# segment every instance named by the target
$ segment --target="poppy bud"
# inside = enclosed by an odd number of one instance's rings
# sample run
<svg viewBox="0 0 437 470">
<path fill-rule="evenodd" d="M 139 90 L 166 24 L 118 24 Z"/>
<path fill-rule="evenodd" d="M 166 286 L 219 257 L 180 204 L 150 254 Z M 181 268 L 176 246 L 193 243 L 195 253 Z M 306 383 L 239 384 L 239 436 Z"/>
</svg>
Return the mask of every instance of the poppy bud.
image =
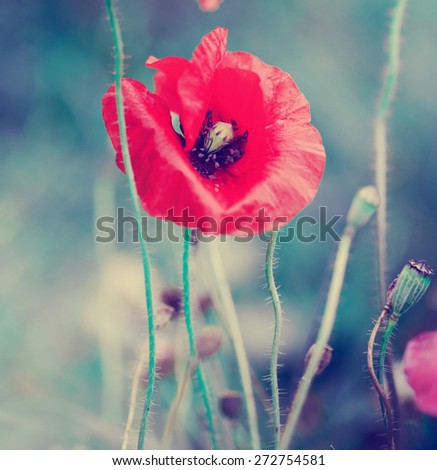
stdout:
<svg viewBox="0 0 437 470">
<path fill-rule="evenodd" d="M 223 147 L 229 143 L 233 139 L 234 135 L 233 124 L 219 121 L 215 123 L 208 133 L 207 140 L 208 144 L 207 150 L 209 154 Z"/>
<path fill-rule="evenodd" d="M 213 305 L 213 301 L 209 295 L 202 295 L 199 299 L 198 303 L 200 312 L 204 314 L 208 313 L 208 311 L 212 309 Z"/>
<path fill-rule="evenodd" d="M 161 293 L 161 302 L 166 306 L 172 308 L 172 314 L 170 319 L 176 318 L 182 312 L 183 308 L 183 297 L 181 289 L 177 287 L 169 287 L 164 289 Z"/>
<path fill-rule="evenodd" d="M 215 11 L 219 8 L 220 4 L 223 0 L 198 0 L 199 6 L 199 8 L 203 11 L 207 12 L 211 12 Z"/>
<path fill-rule="evenodd" d="M 432 269 L 427 265 L 425 261 L 420 261 L 412 259 L 404 266 L 393 287 L 393 282 L 391 285 L 392 291 L 388 295 L 389 305 L 396 316 L 400 316 L 417 303 L 425 293 L 431 282 L 431 277 L 434 273 Z"/>
<path fill-rule="evenodd" d="M 205 359 L 217 353 L 220 349 L 222 345 L 223 341 L 223 336 L 222 331 L 219 327 L 213 326 L 208 326 L 203 329 L 198 335 L 196 340 L 197 356 L 201 359 Z"/>
<path fill-rule="evenodd" d="M 239 417 L 242 407 L 243 403 L 242 398 L 238 392 L 234 391 L 226 391 L 220 398 L 220 409 L 223 416 L 231 420 L 235 420 Z"/>
<path fill-rule="evenodd" d="M 331 361 L 332 357 L 333 348 L 329 345 L 325 345 L 324 348 L 323 354 L 320 360 L 316 373 L 316 376 L 320 374 L 327 368 Z M 308 351 L 305 357 L 304 363 L 307 368 L 315 349 L 316 345 L 317 344 L 313 344 Z"/>
<path fill-rule="evenodd" d="M 379 203 L 379 196 L 375 186 L 365 186 L 358 190 L 353 200 L 347 215 L 347 225 L 356 231 L 365 226 L 373 215 L 374 214 Z"/>
</svg>

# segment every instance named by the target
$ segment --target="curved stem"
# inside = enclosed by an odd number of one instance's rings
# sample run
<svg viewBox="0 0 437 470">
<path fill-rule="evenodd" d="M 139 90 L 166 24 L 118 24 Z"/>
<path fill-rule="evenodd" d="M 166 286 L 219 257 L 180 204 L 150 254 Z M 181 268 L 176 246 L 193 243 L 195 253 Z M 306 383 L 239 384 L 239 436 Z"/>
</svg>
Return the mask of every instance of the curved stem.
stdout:
<svg viewBox="0 0 437 470">
<path fill-rule="evenodd" d="M 235 306 L 232 296 L 231 290 L 227 281 L 219 249 L 218 240 L 214 240 L 206 244 L 208 249 L 215 286 L 219 293 L 219 300 L 222 307 L 221 309 L 226 316 L 225 318 L 232 341 L 240 374 L 244 398 L 248 419 L 249 432 L 251 440 L 251 449 L 259 450 L 261 445 L 258 428 L 256 408 L 253 388 L 251 381 L 251 371 L 247 356 Z"/>
<path fill-rule="evenodd" d="M 378 381 L 374 368 L 374 359 L 373 354 L 376 336 L 381 326 L 381 324 L 388 311 L 384 308 L 376 322 L 369 338 L 367 354 L 367 361 L 369 373 L 370 373 L 371 379 L 378 394 L 382 412 L 386 426 L 388 447 L 390 449 L 394 449 L 393 430 L 393 415 L 389 398 L 386 395 L 382 387 L 382 382 L 380 378 Z"/>
<path fill-rule="evenodd" d="M 352 240 L 355 232 L 347 226 L 339 245 L 336 257 L 327 300 L 318 335 L 313 353 L 293 399 L 292 406 L 285 425 L 283 436 L 281 442 L 280 449 L 286 449 L 290 447 L 292 439 L 294 435 L 303 406 L 306 400 L 313 380 L 315 376 L 324 351 L 324 347 L 328 344 L 334 324 L 343 283 Z"/>
<path fill-rule="evenodd" d="M 122 445 L 122 450 L 126 450 L 128 446 L 130 432 L 132 427 L 135 414 L 139 384 L 142 372 L 147 358 L 148 352 L 148 347 L 147 343 L 145 343 L 137 363 L 132 384 L 131 392 L 130 396 L 129 409 L 128 416 L 123 438 Z"/>
<path fill-rule="evenodd" d="M 280 409 L 278 381 L 278 359 L 282 326 L 282 308 L 273 272 L 274 254 L 277 239 L 278 235 L 278 231 L 273 231 L 270 236 L 266 254 L 266 272 L 267 284 L 269 289 L 273 304 L 275 319 L 274 332 L 270 362 L 270 374 L 272 394 L 273 417 L 275 440 L 275 449 L 277 449 L 280 443 L 281 431 Z"/>
<path fill-rule="evenodd" d="M 384 300 L 386 288 L 387 252 L 387 135 L 387 118 L 394 93 L 399 73 L 400 65 L 400 48 L 401 30 L 405 14 L 407 0 L 398 0 L 393 13 L 389 36 L 389 53 L 386 73 L 377 107 L 375 125 L 374 139 L 375 151 L 375 184 L 377 188 L 380 199 L 377 215 L 378 249 L 378 266 L 380 298 Z"/>
<path fill-rule="evenodd" d="M 390 316 L 387 324 L 382 340 L 380 349 L 378 365 L 378 378 L 379 382 L 384 390 L 386 387 L 385 375 L 386 359 L 387 351 L 391 335 L 397 323 L 398 318 L 395 313 Z M 388 434 L 390 425 L 389 419 L 393 414 L 392 410 L 382 408 L 382 412 L 387 432 Z M 391 407 L 390 398 L 388 392 L 386 395 Z"/>
<path fill-rule="evenodd" d="M 138 449 L 144 449 L 145 434 L 148 424 L 153 392 L 156 378 L 156 356 L 155 333 L 151 281 L 150 260 L 140 221 L 141 208 L 135 185 L 135 180 L 131 162 L 127 136 L 122 88 L 123 68 L 123 45 L 121 31 L 119 22 L 115 12 L 114 0 L 106 0 L 106 5 L 113 36 L 114 46 L 116 103 L 123 161 L 128 179 L 129 190 L 133 205 L 134 216 L 137 222 L 142 257 L 145 289 L 148 328 L 149 346 L 149 358 L 148 377 L 146 394 L 138 441 Z"/>
<path fill-rule="evenodd" d="M 184 395 L 197 364 L 196 360 L 190 357 L 190 360 L 186 363 L 184 371 L 180 381 L 178 385 L 176 395 L 168 413 L 163 436 L 163 449 L 170 449 L 171 443 L 172 432 L 173 432 L 177 414 Z"/>
<path fill-rule="evenodd" d="M 191 313 L 190 294 L 190 282 L 189 259 L 191 240 L 191 229 L 186 228 L 184 232 L 183 263 L 183 270 L 182 274 L 183 280 L 183 288 L 184 310 L 185 319 L 188 338 L 190 355 L 192 360 L 197 359 L 197 354 L 195 336 Z M 206 411 L 206 416 L 208 424 L 212 447 L 218 450 L 218 444 L 216 432 L 214 424 L 213 414 L 211 406 L 207 381 L 202 364 L 198 364 L 196 368 L 196 377 L 198 381 L 203 403 Z"/>
</svg>

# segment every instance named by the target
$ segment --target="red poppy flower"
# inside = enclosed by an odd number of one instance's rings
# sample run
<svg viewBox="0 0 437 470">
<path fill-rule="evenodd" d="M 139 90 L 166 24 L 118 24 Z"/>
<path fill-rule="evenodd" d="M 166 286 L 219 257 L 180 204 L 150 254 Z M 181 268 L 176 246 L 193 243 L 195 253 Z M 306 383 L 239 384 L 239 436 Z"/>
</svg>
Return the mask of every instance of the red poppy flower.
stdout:
<svg viewBox="0 0 437 470">
<path fill-rule="evenodd" d="M 223 0 L 198 0 L 199 7 L 201 10 L 210 12 L 215 11 L 218 9 Z"/>
<path fill-rule="evenodd" d="M 415 403 L 418 409 L 422 412 L 437 417 L 437 331 L 431 331 L 420 334 L 408 342 L 404 357 L 404 370 L 408 382 L 415 392 Z"/>
<path fill-rule="evenodd" d="M 319 133 L 310 123 L 309 104 L 290 76 L 277 68 L 266 64 L 256 57 L 247 53 L 226 51 L 227 29 L 217 28 L 204 37 L 194 52 L 191 60 L 179 57 L 169 57 L 159 60 L 151 56 L 145 64 L 158 71 L 154 76 L 155 94 L 139 82 L 131 79 L 123 80 L 123 91 L 129 147 L 137 190 L 144 208 L 150 215 L 210 233 L 226 233 L 240 235 L 263 233 L 285 224 L 312 200 L 318 188 L 324 170 L 325 154 Z M 103 98 L 103 116 L 107 130 L 117 154 L 116 159 L 118 166 L 124 171 L 118 128 L 114 86 L 111 86 Z M 173 127 L 170 111 L 179 117 L 181 130 L 177 132 Z"/>
</svg>

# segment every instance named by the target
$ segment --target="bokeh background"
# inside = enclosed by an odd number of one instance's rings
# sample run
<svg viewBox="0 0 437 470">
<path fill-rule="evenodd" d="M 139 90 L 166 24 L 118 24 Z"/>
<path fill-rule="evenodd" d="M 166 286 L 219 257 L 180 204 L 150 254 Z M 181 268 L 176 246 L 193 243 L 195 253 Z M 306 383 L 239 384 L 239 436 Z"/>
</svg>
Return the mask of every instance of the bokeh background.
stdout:
<svg viewBox="0 0 437 470">
<path fill-rule="evenodd" d="M 147 333 L 138 246 L 132 243 L 99 245 L 94 242 L 96 217 L 113 214 L 116 207 L 130 207 L 125 177 L 116 168 L 101 117 L 101 98 L 113 79 L 112 43 L 103 1 L 3 0 L 0 21 L 2 69 L 0 81 L 0 216 L 0 449 L 96 449 L 119 448 L 126 418 L 133 369 Z M 246 50 L 292 74 L 311 104 L 313 121 L 324 138 L 328 157 L 325 176 L 316 200 L 303 213 L 317 216 L 319 206 L 326 206 L 330 215 L 344 215 L 357 188 L 373 181 L 373 118 L 386 55 L 388 15 L 394 0 L 305 0 L 226 0 L 215 14 L 202 13 L 194 0 L 120 0 L 126 54 L 126 74 L 152 87 L 152 72 L 143 66 L 148 54 L 189 56 L 201 37 L 217 25 L 229 27 L 229 50 Z M 409 258 L 425 259 L 436 269 L 437 133 L 437 40 L 436 35 L 437 3 L 433 0 L 410 3 L 403 35 L 401 76 L 389 126 L 389 279 L 395 276 Z M 316 380 L 295 443 L 298 448 L 377 449 L 384 445 L 383 428 L 366 368 L 364 353 L 373 319 L 377 316 L 376 235 L 374 222 L 359 234 L 354 244 L 332 340 L 334 355 L 330 367 Z M 308 244 L 293 242 L 281 245 L 277 275 L 287 320 L 283 338 L 281 373 L 282 407 L 286 411 L 303 369 L 303 359 L 317 332 L 337 244 L 330 240 Z M 228 243 L 221 247 L 240 316 L 250 360 L 260 379 L 267 375 L 273 316 L 263 278 L 264 244 L 256 240 L 249 244 Z M 437 448 L 437 421 L 416 411 L 402 376 L 400 362 L 407 341 L 419 332 L 437 328 L 437 287 L 433 284 L 424 299 L 401 322 L 393 345 L 402 410 L 400 421 L 402 447 L 420 449 Z M 151 247 L 157 299 L 161 287 L 180 283 L 180 246 L 159 242 Z M 158 448 L 166 412 L 174 392 L 174 377 L 163 379 L 155 395 L 154 434 L 150 436 L 149 447 Z M 175 447 L 198 448 L 206 444 L 199 423 L 189 415 L 178 424 Z M 175 324 L 160 331 L 163 344 L 183 343 L 182 330 Z M 259 412 L 265 443 L 271 440 L 267 417 Z M 217 378 L 216 393 L 236 384 L 222 376 Z M 219 360 L 229 359 L 229 344 Z M 214 322 L 198 315 L 196 323 Z M 343 219 L 335 227 L 342 230 Z"/>
</svg>

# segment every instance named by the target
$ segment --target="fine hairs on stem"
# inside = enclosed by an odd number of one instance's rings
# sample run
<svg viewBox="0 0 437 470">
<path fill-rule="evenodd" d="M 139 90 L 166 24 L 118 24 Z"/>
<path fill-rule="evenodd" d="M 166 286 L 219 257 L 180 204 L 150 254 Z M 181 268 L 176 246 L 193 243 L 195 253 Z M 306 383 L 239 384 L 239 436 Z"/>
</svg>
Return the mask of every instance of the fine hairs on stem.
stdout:
<svg viewBox="0 0 437 470">
<path fill-rule="evenodd" d="M 260 449 L 260 442 L 254 393 L 251 380 L 251 372 L 245 349 L 243 339 L 231 290 L 226 277 L 219 249 L 218 240 L 216 237 L 213 241 L 205 244 L 208 251 L 210 262 L 212 281 L 217 292 L 217 302 L 224 317 L 228 331 L 231 337 L 240 374 L 243 392 L 243 396 L 247 412 L 249 431 L 251 442 L 251 448 L 256 450 Z"/>
<path fill-rule="evenodd" d="M 384 308 L 376 322 L 369 338 L 367 354 L 367 360 L 368 368 L 372 382 L 379 397 L 381 408 L 384 418 L 387 434 L 387 441 L 388 449 L 394 449 L 394 443 L 393 434 L 394 430 L 393 425 L 393 414 L 389 398 L 388 398 L 383 389 L 381 379 L 379 381 L 374 369 L 374 359 L 373 354 L 376 336 L 381 327 L 381 325 L 388 312 L 387 308 Z"/>
<path fill-rule="evenodd" d="M 387 257 L 387 119 L 390 107 L 393 97 L 399 73 L 400 65 L 400 54 L 401 30 L 406 10 L 407 0 L 397 0 L 391 23 L 389 37 L 389 51 L 387 67 L 383 84 L 377 106 L 374 133 L 375 159 L 375 185 L 379 194 L 380 202 L 377 214 L 378 256 L 378 266 L 379 288 L 381 303 L 384 298 L 386 287 Z"/>
<path fill-rule="evenodd" d="M 183 261 L 182 275 L 183 279 L 183 291 L 184 313 L 188 339 L 190 356 L 192 360 L 196 359 L 197 355 L 195 333 L 191 314 L 190 291 L 190 276 L 189 263 L 191 243 L 191 229 L 186 228 L 184 232 Z M 211 406 L 208 387 L 207 380 L 202 364 L 200 362 L 196 368 L 196 375 L 206 414 L 211 442 L 213 449 L 218 449 L 218 443 L 213 414 Z"/>
<path fill-rule="evenodd" d="M 272 301 L 275 316 L 274 333 L 272 345 L 272 349 L 270 359 L 270 375 L 272 395 L 273 418 L 275 441 L 275 449 L 278 449 L 280 443 L 281 433 L 280 408 L 279 398 L 278 379 L 277 368 L 278 370 L 278 359 L 282 326 L 282 309 L 280 299 L 274 277 L 273 270 L 275 248 L 278 235 L 278 231 L 272 231 L 268 245 L 266 255 L 266 275 L 267 283 Z"/>
<path fill-rule="evenodd" d="M 348 225 L 345 230 L 339 245 L 336 257 L 327 300 L 314 350 L 304 374 L 300 382 L 292 403 L 291 409 L 287 419 L 280 445 L 280 449 L 284 450 L 290 447 L 304 404 L 306 400 L 313 380 L 316 374 L 324 351 L 324 347 L 328 344 L 334 324 L 338 305 L 342 288 L 352 240 L 355 233 Z"/>
<path fill-rule="evenodd" d="M 128 144 L 124 109 L 122 88 L 123 68 L 123 45 L 120 25 L 115 10 L 114 0 L 106 0 L 106 5 L 114 43 L 115 77 L 116 103 L 123 161 L 128 179 L 129 190 L 133 205 L 134 216 L 137 222 L 142 259 L 144 277 L 147 315 L 149 346 L 148 344 L 149 355 L 147 387 L 138 441 L 138 449 L 144 449 L 145 436 L 149 420 L 150 410 L 152 403 L 152 398 L 156 377 L 156 355 L 155 332 L 153 305 L 152 295 L 150 261 L 148 251 L 142 231 L 142 224 L 138 222 L 140 221 L 141 208 L 138 196 L 136 190 L 134 177 Z"/>
</svg>

